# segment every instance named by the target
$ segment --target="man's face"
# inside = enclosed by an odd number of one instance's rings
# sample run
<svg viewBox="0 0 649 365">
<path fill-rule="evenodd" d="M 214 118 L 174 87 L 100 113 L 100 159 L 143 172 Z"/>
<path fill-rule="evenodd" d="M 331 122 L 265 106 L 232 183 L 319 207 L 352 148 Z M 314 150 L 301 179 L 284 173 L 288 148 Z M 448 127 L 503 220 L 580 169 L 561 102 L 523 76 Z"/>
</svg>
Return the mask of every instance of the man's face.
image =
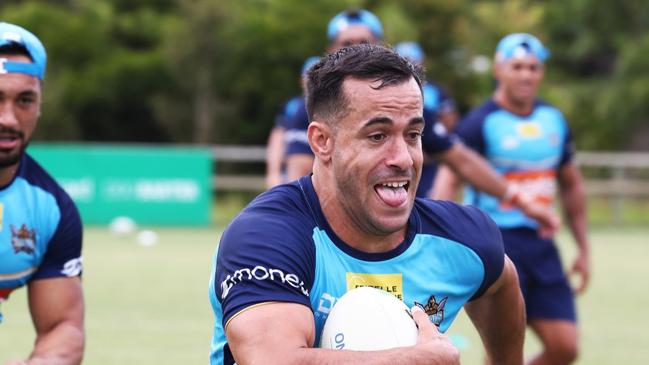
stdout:
<svg viewBox="0 0 649 365">
<path fill-rule="evenodd" d="M 351 224 L 355 224 L 363 233 L 381 236 L 397 232 L 406 226 L 413 206 L 423 160 L 421 136 L 424 127 L 422 94 L 414 78 L 402 84 L 375 89 L 380 82 L 349 78 L 343 82 L 343 90 L 348 99 L 347 115 L 336 121 L 331 165 L 333 170 L 338 201 Z"/>
<path fill-rule="evenodd" d="M 350 46 L 355 44 L 370 43 L 378 43 L 378 40 L 372 32 L 367 26 L 360 24 L 354 24 L 340 31 L 329 47 L 329 52 L 334 52 L 341 48 Z"/>
<path fill-rule="evenodd" d="M 506 97 L 515 104 L 528 104 L 532 103 L 537 94 L 539 85 L 543 77 L 544 71 L 543 65 L 534 55 L 527 55 L 523 57 L 512 58 L 496 65 L 496 77 L 499 82 L 499 87 L 502 87 Z"/>
<path fill-rule="evenodd" d="M 41 88 L 40 81 L 35 77 L 18 73 L 0 74 L 0 168 L 16 164 L 25 150 L 37 123 L 40 112 L 41 98 Z M 5 56 L 0 54 L 0 57 L 20 62 L 31 62 L 28 57 L 11 55 Z"/>
</svg>

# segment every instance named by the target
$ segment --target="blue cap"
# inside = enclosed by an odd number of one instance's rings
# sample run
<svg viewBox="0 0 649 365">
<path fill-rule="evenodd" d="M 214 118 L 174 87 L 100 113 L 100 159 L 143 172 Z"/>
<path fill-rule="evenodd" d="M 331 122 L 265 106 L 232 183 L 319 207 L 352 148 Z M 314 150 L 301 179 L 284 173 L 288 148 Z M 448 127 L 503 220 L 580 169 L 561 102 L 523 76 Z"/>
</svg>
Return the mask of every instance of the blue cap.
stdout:
<svg viewBox="0 0 649 365">
<path fill-rule="evenodd" d="M 46 62 L 47 58 L 45 48 L 38 38 L 34 34 L 19 26 L 4 22 L 0 22 L 0 47 L 10 45 L 18 45 L 23 47 L 27 52 L 32 60 L 32 63 L 11 61 L 0 57 L 0 74 L 5 73 L 21 73 L 33 76 L 43 80 L 45 74 Z"/>
<path fill-rule="evenodd" d="M 316 56 L 312 56 L 307 59 L 302 66 L 301 75 L 305 75 L 306 73 L 311 67 L 312 66 L 320 60 L 320 57 Z"/>
<path fill-rule="evenodd" d="M 413 63 L 422 64 L 424 60 L 424 54 L 423 50 L 419 44 L 415 42 L 402 42 L 395 45 L 394 50 L 401 56 L 408 59 Z"/>
<path fill-rule="evenodd" d="M 383 31 L 381 23 L 377 17 L 372 13 L 363 9 L 357 10 L 347 10 L 338 14 L 333 18 L 331 20 L 328 25 L 327 36 L 330 41 L 336 38 L 339 32 L 352 25 L 362 25 L 367 26 L 377 39 L 381 39 L 383 35 Z"/>
<path fill-rule="evenodd" d="M 500 62 L 515 58 L 531 55 L 535 56 L 540 62 L 544 62 L 550 55 L 550 51 L 546 48 L 544 46 L 539 39 L 532 35 L 527 33 L 513 33 L 505 37 L 498 43 L 496 51 L 496 62 Z"/>
</svg>

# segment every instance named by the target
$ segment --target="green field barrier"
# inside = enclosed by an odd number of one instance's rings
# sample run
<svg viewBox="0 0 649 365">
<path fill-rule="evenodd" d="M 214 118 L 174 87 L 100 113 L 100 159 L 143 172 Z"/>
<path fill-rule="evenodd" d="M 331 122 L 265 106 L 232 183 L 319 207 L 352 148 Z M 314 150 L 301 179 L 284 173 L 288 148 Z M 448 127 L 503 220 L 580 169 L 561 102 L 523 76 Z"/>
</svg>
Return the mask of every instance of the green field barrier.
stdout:
<svg viewBox="0 0 649 365">
<path fill-rule="evenodd" d="M 63 144 L 32 143 L 28 151 L 63 187 L 75 201 L 85 223 L 96 224 L 106 224 L 116 217 L 125 216 L 132 218 L 139 224 L 164 225 L 207 225 L 210 221 L 212 161 L 209 148 L 147 146 L 143 145 Z"/>
</svg>

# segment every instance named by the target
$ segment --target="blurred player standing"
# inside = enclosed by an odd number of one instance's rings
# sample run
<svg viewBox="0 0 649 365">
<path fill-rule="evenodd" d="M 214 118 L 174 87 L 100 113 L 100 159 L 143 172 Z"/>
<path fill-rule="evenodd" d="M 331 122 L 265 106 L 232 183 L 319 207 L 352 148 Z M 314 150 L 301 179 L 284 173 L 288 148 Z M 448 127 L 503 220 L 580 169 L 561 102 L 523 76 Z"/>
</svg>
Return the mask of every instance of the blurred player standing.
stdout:
<svg viewBox="0 0 649 365">
<path fill-rule="evenodd" d="M 553 205 L 557 188 L 571 232 L 578 246 L 578 254 L 571 271 L 580 275 L 581 280 L 576 289 L 578 294 L 586 288 L 590 274 L 584 188 L 580 172 L 573 162 L 574 150 L 572 137 L 567 123 L 559 110 L 537 98 L 537 91 L 544 74 L 544 62 L 550 53 L 537 38 L 529 34 L 517 33 L 502 38 L 496 50 L 494 71 L 498 84 L 492 98 L 471 112 L 455 129 L 464 142 L 484 156 L 490 163 L 511 185 L 506 201 L 513 201 L 526 197 L 548 206 Z M 489 213 L 501 229 L 507 253 L 514 262 L 519 273 L 521 288 L 526 300 L 528 323 L 544 344 L 542 351 L 530 364 L 570 364 L 578 356 L 578 332 L 573 294 L 562 266 L 554 240 L 539 237 L 536 231 L 537 224 L 526 217 L 517 209 L 471 187 L 466 190 L 465 203 L 475 205 Z M 458 182 L 449 170 L 441 169 L 434 191 L 434 198 L 452 198 Z"/>
<path fill-rule="evenodd" d="M 424 117 L 426 121 L 426 126 L 422 138 L 422 147 L 425 153 L 421 179 L 417 192 L 417 197 L 430 197 L 437 168 L 437 164 L 432 154 L 439 152 L 435 145 L 435 138 L 434 134 L 445 134 L 452 131 L 457 120 L 457 114 L 454 101 L 439 84 L 428 79 L 423 87 L 424 103 Z M 395 45 L 395 51 L 412 62 L 419 65 L 424 65 L 425 55 L 420 45 L 415 42 L 402 42 Z"/>
<path fill-rule="evenodd" d="M 383 36 L 383 28 L 378 18 L 372 13 L 363 9 L 352 9 L 341 12 L 332 18 L 328 24 L 327 33 L 329 44 L 326 52 L 333 52 L 343 47 L 364 43 L 376 44 L 380 42 Z M 296 115 L 289 123 L 288 128 L 290 139 L 286 141 L 286 160 L 287 180 L 292 181 L 311 172 L 313 164 L 314 156 L 307 141 L 306 134 L 309 123 L 308 115 L 304 112 Z"/>
<path fill-rule="evenodd" d="M 46 67 L 46 53 L 42 44 L 32 33 L 18 26 L 0 22 L 0 302 L 6 300 L 14 289 L 27 285 L 29 308 L 36 333 L 36 339 L 32 353 L 26 361 L 11 361 L 6 365 L 33 364 L 80 364 L 83 355 L 84 345 L 84 304 L 80 277 L 82 269 L 81 261 L 82 227 L 77 209 L 70 198 L 37 162 L 32 159 L 25 151 L 40 116 L 42 93 L 41 89 Z"/>
<path fill-rule="evenodd" d="M 306 139 L 306 134 L 294 129 L 292 126 L 302 120 L 307 120 L 308 125 L 308 118 L 305 107 L 304 95 L 299 95 L 291 98 L 283 105 L 280 111 L 276 116 L 274 125 L 268 138 L 267 144 L 266 161 L 266 186 L 269 188 L 300 177 L 296 172 L 289 171 L 285 171 L 284 160 L 286 152 L 286 144 L 301 146 L 303 145 L 299 143 L 291 143 L 296 139 Z M 314 56 L 308 58 L 304 63 L 301 71 L 300 82 L 301 89 L 304 89 L 303 82 L 303 76 L 310 66 L 319 60 L 319 57 Z"/>
</svg>

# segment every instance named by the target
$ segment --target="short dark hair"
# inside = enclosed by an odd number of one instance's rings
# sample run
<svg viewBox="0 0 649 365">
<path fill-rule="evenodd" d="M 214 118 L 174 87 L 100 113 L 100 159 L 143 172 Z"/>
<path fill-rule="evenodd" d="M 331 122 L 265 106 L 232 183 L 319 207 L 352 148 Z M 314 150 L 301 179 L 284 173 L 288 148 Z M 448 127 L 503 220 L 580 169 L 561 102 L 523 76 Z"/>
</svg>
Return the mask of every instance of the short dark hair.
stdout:
<svg viewBox="0 0 649 365">
<path fill-rule="evenodd" d="M 413 77 L 421 89 L 423 82 L 423 70 L 421 66 L 414 65 L 391 49 L 384 46 L 371 44 L 359 44 L 343 48 L 322 58 L 318 63 L 311 67 L 307 74 L 307 112 L 311 121 L 322 117 L 326 123 L 333 117 L 343 117 L 348 101 L 341 86 L 346 78 L 352 77 L 382 82 L 376 89 L 380 89 L 386 86 L 402 84 Z"/>
</svg>

